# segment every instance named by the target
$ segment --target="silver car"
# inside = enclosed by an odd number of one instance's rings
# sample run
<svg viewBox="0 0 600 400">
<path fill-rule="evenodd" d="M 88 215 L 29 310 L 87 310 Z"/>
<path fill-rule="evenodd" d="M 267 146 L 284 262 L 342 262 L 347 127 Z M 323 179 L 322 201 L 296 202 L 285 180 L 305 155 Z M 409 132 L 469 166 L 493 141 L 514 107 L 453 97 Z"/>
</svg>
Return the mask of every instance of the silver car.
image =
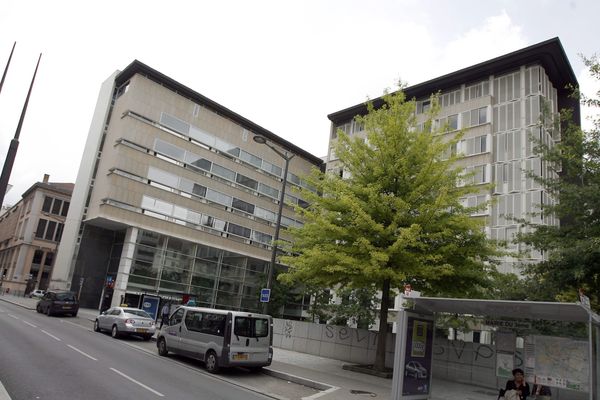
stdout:
<svg viewBox="0 0 600 400">
<path fill-rule="evenodd" d="M 113 338 L 117 338 L 124 335 L 135 335 L 140 336 L 147 341 L 154 335 L 156 328 L 154 319 L 145 311 L 137 308 L 117 307 L 113 307 L 103 312 L 97 316 L 94 322 L 94 331 L 99 332 L 106 330 L 110 331 Z"/>
</svg>

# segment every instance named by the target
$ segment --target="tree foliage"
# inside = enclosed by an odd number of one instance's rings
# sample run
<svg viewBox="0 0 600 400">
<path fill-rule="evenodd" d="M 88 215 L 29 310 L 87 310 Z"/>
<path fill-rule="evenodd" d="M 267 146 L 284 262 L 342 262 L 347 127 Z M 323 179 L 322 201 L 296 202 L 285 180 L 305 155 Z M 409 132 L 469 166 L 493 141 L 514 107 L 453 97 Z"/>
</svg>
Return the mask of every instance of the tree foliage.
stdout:
<svg viewBox="0 0 600 400">
<path fill-rule="evenodd" d="M 482 188 L 462 182 L 470 180 L 458 163 L 459 157 L 448 150 L 461 139 L 461 133 L 448 140 L 445 126 L 435 127 L 434 118 L 439 108 L 436 97 L 432 98 L 432 106 L 426 115 L 425 129 L 417 129 L 415 101 L 406 101 L 404 92 L 383 95 L 383 105 L 377 108 L 371 103 L 367 104 L 368 114 L 356 117 L 356 122 L 364 125 L 367 138 L 350 137 L 340 130 L 335 150 L 347 178 L 315 171 L 306 179 L 319 193 L 304 190 L 302 194 L 311 206 L 297 209 L 304 221 L 303 227 L 292 229 L 293 243 L 288 250 L 291 256 L 282 257 L 282 261 L 290 266 L 288 273 L 282 275 L 283 280 L 328 287 L 368 288 L 374 286 L 381 290 L 380 327 L 375 369 L 383 369 L 387 320 L 391 288 L 401 287 L 406 283 L 428 295 L 474 296 L 490 284 L 489 275 L 496 269 L 490 261 L 497 253 L 492 243 L 486 239 L 482 221 L 469 217 L 474 209 L 462 206 L 461 198 L 478 192 Z"/>
<path fill-rule="evenodd" d="M 546 260 L 528 267 L 526 271 L 534 281 L 546 286 L 548 296 L 558 300 L 575 300 L 577 290 L 582 289 L 590 296 L 592 303 L 598 306 L 600 299 L 600 120 L 597 115 L 592 121 L 592 130 L 584 131 L 573 120 L 571 110 L 561 111 L 562 141 L 554 146 L 538 143 L 537 152 L 558 175 L 554 177 L 533 177 L 545 187 L 548 192 L 558 200 L 555 205 L 544 205 L 541 212 L 545 214 L 552 213 L 560 220 L 560 225 L 556 226 L 525 224 L 533 227 L 536 231 L 520 235 L 519 240 L 546 254 Z M 596 57 L 584 60 L 594 78 L 600 81 L 600 66 Z M 582 98 L 582 104 L 597 108 L 600 106 L 600 91 L 595 98 Z"/>
</svg>

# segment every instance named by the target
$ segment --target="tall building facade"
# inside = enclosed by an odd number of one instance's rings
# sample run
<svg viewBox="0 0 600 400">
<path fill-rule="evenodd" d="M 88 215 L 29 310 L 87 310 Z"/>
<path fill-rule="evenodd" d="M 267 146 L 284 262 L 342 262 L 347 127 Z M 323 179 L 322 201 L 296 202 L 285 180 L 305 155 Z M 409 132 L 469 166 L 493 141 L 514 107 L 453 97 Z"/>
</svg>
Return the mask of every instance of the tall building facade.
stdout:
<svg viewBox="0 0 600 400">
<path fill-rule="evenodd" d="M 285 227 L 303 224 L 296 217 L 292 205 L 306 203 L 294 189 L 307 186 L 301 177 L 313 168 L 320 168 L 323 161 L 239 115 L 138 61 L 134 62 L 122 71 L 115 72 L 102 86 L 77 178 L 72 203 L 52 280 L 52 286 L 81 292 L 81 305 L 92 307 L 115 305 L 123 302 L 138 306 L 142 294 L 151 294 L 180 301 L 193 297 L 200 306 L 260 311 L 259 294 L 266 281 L 283 180 L 284 160 L 268 146 L 252 140 L 257 135 L 266 139 L 268 145 L 294 156 L 290 161 L 281 224 L 281 240 L 286 240 Z M 289 315 L 300 315 L 301 310 L 287 309 Z"/>
<path fill-rule="evenodd" d="M 535 138 L 551 146 L 561 140 L 561 132 L 552 123 L 562 108 L 573 108 L 576 123 L 580 124 L 579 103 L 570 97 L 571 91 L 568 86 L 577 87 L 577 80 L 558 38 L 549 40 L 405 89 L 408 99 L 416 99 L 417 129 L 423 129 L 432 94 L 439 93 L 440 112 L 435 123 L 449 127 L 446 135 L 451 136 L 464 129 L 464 136 L 453 151 L 465 155 L 461 162 L 466 171 L 475 173 L 472 178 L 476 184 L 492 184 L 492 190 L 483 189 L 476 195 L 463 199 L 465 205 L 474 206 L 493 199 L 488 207 L 472 217 L 485 219 L 486 231 L 491 239 L 507 242 L 509 252 L 516 254 L 524 248 L 512 242 L 520 228 L 517 219 L 526 219 L 535 223 L 551 225 L 560 223 L 551 216 L 539 213 L 541 204 L 549 204 L 554 201 L 529 174 L 531 172 L 538 176 L 549 176 L 551 171 L 535 152 Z M 362 126 L 354 121 L 353 117 L 366 113 L 366 105 L 360 104 L 328 115 L 331 122 L 327 172 L 343 174 L 334 151 L 338 129 L 350 135 L 365 135 Z M 502 259 L 499 270 L 503 272 L 519 273 L 518 264 L 522 262 L 538 262 L 544 255 L 534 251 L 528 251 L 525 257 L 507 256 Z M 380 98 L 373 101 L 376 106 L 383 102 Z"/>
<path fill-rule="evenodd" d="M 49 175 L 44 175 L 43 181 L 35 183 L 22 195 L 22 199 L 0 216 L 0 282 L 1 290 L 18 295 L 22 295 L 37 289 L 47 289 L 50 277 L 63 231 L 65 219 L 70 206 L 70 200 L 74 185 L 73 183 L 49 182 Z"/>
</svg>

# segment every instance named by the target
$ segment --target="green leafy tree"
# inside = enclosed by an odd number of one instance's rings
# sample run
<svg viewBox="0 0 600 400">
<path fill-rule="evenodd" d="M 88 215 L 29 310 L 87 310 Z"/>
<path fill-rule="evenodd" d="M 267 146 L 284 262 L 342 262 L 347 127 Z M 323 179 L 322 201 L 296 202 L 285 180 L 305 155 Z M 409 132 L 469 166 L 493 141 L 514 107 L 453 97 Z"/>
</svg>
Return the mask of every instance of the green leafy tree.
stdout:
<svg viewBox="0 0 600 400">
<path fill-rule="evenodd" d="M 559 226 L 536 225 L 531 223 L 523 223 L 536 229 L 532 232 L 520 235 L 519 240 L 546 254 L 546 260 L 528 267 L 526 271 L 533 279 L 547 286 L 549 296 L 559 300 L 575 300 L 577 291 L 583 288 L 597 308 L 600 301 L 600 120 L 597 115 L 592 120 L 593 128 L 587 131 L 582 130 L 579 125 L 573 122 L 572 112 L 566 110 L 561 112 L 562 141 L 552 147 L 538 142 L 537 151 L 543 160 L 556 172 L 555 176 L 543 177 L 531 176 L 546 187 L 548 193 L 558 200 L 555 205 L 544 205 L 541 212 L 545 214 L 552 213 L 561 220 Z M 584 60 L 592 76 L 600 82 L 600 65 L 596 57 Z M 582 103 L 595 108 L 600 107 L 600 91 L 592 98 L 581 97 Z"/>
<path fill-rule="evenodd" d="M 331 324 L 338 325 L 346 325 L 350 323 L 356 324 L 357 328 L 368 329 L 373 325 L 375 321 L 377 305 L 376 288 L 372 286 L 363 288 L 353 289 L 349 287 L 340 288 L 336 291 L 336 295 L 341 299 L 340 303 L 330 305 L 329 310 L 332 317 Z"/>
<path fill-rule="evenodd" d="M 462 206 L 460 199 L 468 194 L 477 193 L 481 188 L 468 184 L 458 184 L 463 180 L 468 182 L 469 176 L 463 176 L 463 169 L 457 165 L 458 157 L 449 151 L 460 139 L 460 134 L 449 140 L 443 134 L 447 127 L 435 127 L 433 121 L 438 108 L 436 98 L 432 98 L 433 107 L 428 111 L 425 129 L 417 129 L 414 101 L 406 101 L 403 91 L 383 95 L 383 104 L 376 109 L 372 103 L 367 104 L 368 114 L 356 117 L 357 122 L 364 125 L 367 138 L 349 137 L 339 130 L 336 152 L 348 178 L 343 179 L 336 174 L 326 174 L 316 171 L 305 179 L 319 192 L 302 191 L 311 206 L 297 209 L 304 219 L 303 227 L 291 229 L 293 243 L 282 261 L 291 267 L 280 279 L 327 287 L 348 286 L 355 289 L 376 286 L 381 293 L 379 312 L 380 323 L 374 370 L 384 370 L 386 334 L 391 290 L 409 281 L 413 288 L 432 295 L 439 294 L 467 297 L 473 296 L 489 283 L 488 274 L 496 268 L 489 262 L 496 253 L 495 248 L 486 238 L 481 220 L 469 217 L 474 210 Z"/>
</svg>

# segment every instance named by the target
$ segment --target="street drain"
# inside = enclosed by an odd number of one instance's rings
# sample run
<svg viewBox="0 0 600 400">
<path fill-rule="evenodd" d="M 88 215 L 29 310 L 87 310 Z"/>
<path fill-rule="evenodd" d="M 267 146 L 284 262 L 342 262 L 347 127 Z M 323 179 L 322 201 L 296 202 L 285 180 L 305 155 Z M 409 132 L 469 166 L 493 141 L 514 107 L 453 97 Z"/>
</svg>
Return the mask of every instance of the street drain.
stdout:
<svg viewBox="0 0 600 400">
<path fill-rule="evenodd" d="M 377 393 L 376 395 L 375 393 L 361 390 L 350 390 L 351 395 L 352 394 L 366 396 L 373 397 L 377 397 Z"/>
</svg>

